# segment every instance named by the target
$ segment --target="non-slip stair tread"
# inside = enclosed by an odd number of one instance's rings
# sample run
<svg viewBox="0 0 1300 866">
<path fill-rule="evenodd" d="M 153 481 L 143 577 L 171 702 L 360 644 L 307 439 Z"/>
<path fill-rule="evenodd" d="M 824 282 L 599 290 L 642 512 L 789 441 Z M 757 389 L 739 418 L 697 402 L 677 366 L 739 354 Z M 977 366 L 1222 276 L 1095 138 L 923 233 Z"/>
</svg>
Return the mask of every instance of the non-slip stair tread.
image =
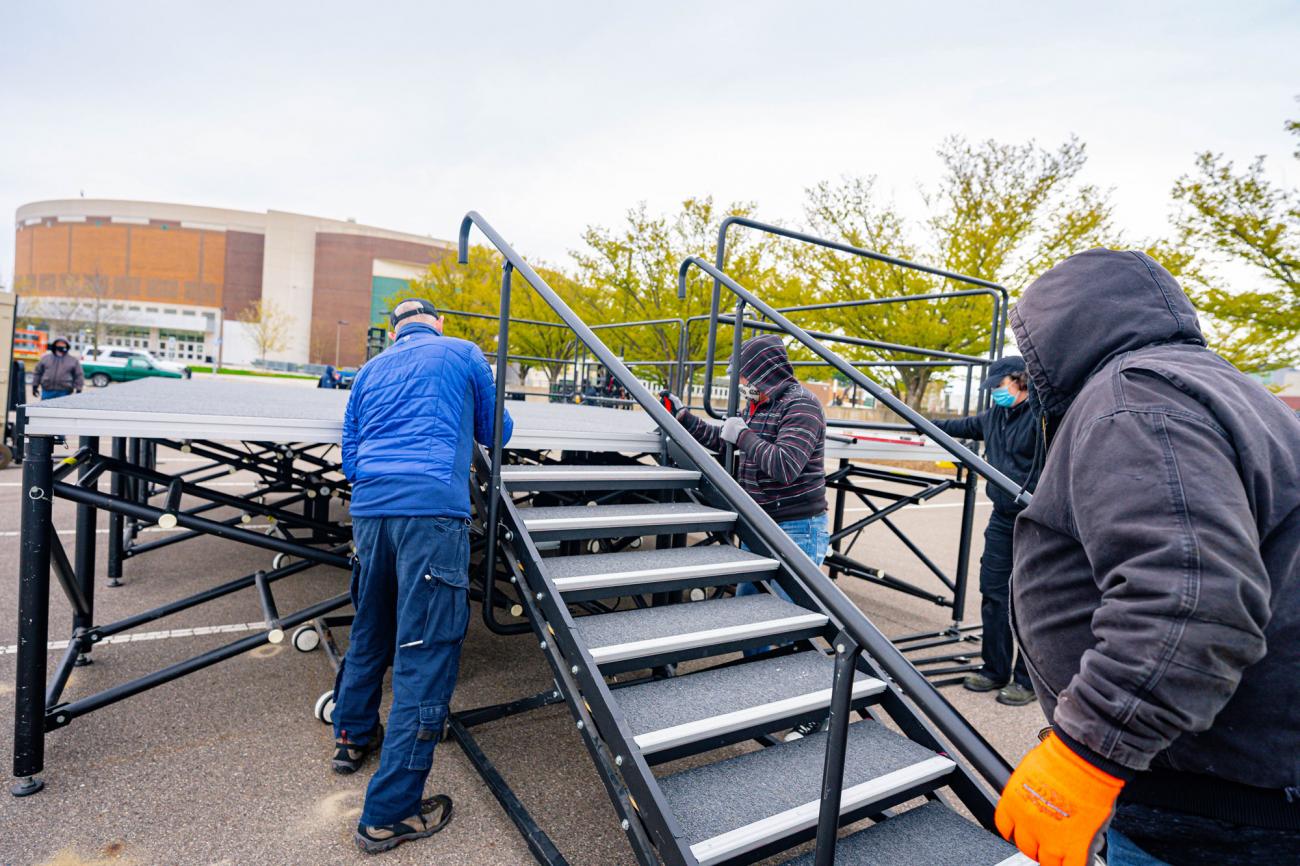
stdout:
<svg viewBox="0 0 1300 866">
<path fill-rule="evenodd" d="M 1033 862 L 1019 853 L 1015 847 L 940 803 L 929 802 L 883 822 L 841 838 L 836 847 L 835 866 L 1004 866 L 1030 866 Z M 814 866 L 815 852 L 810 851 L 786 862 L 781 866 Z"/>
<path fill-rule="evenodd" d="M 696 767 L 659 779 L 660 788 L 693 845 L 804 804 L 819 802 L 826 733 L 817 733 L 792 742 L 758 750 L 718 762 Z M 889 730 L 874 721 L 864 720 L 849 725 L 843 786 L 847 788 L 936 757 L 936 753 Z"/>
<path fill-rule="evenodd" d="M 720 520 L 734 517 L 735 513 L 692 503 L 640 503 L 587 506 L 546 506 L 523 509 L 519 512 L 526 526 L 540 522 L 578 518 L 587 518 L 607 520 L 620 520 L 632 518 L 645 518 L 648 522 L 661 518 L 673 519 L 691 516 L 706 519 Z"/>
<path fill-rule="evenodd" d="M 648 682 L 616 690 L 614 695 L 635 736 L 832 688 L 834 663 L 832 658 L 820 652 L 808 651 L 800 653 Z M 858 672 L 857 680 L 879 682 L 868 675 Z"/>
<path fill-rule="evenodd" d="M 713 544 L 705 546 L 599 554 L 588 554 L 547 558 L 543 564 L 553 579 L 662 570 L 687 567 L 728 566 L 750 564 L 757 570 L 765 570 L 776 566 L 775 561 L 733 546 Z"/>
<path fill-rule="evenodd" d="M 576 618 L 575 623 L 576 632 L 589 649 L 635 642 L 732 626 L 752 624 L 818 613 L 786 601 L 774 595 L 765 594 L 659 606 Z"/>
<path fill-rule="evenodd" d="M 649 464 L 603 465 L 548 464 L 547 465 L 502 467 L 501 480 L 512 483 L 540 480 L 597 478 L 608 479 L 694 480 L 700 477 L 699 471 Z"/>
</svg>

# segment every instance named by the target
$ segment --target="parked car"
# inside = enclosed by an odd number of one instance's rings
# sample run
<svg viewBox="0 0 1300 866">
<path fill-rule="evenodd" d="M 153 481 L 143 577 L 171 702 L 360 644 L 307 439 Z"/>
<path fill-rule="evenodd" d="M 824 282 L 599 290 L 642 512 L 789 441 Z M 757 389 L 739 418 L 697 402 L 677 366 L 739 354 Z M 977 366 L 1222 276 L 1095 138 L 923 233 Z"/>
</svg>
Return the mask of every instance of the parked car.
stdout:
<svg viewBox="0 0 1300 866">
<path fill-rule="evenodd" d="M 88 348 L 83 354 L 83 365 L 88 362 L 107 366 L 124 366 L 131 358 L 138 358 L 147 361 L 155 368 L 174 372 L 185 378 L 190 378 L 192 371 L 188 366 L 159 359 L 147 350 L 116 347 L 103 347 L 97 351 Z"/>
<path fill-rule="evenodd" d="M 351 389 L 358 371 L 357 369 L 345 368 L 340 368 L 338 372 L 340 376 L 338 387 L 344 389 Z"/>
<path fill-rule="evenodd" d="M 124 382 L 149 377 L 155 377 L 181 379 L 189 377 L 175 369 L 164 368 L 148 358 L 136 356 L 125 359 L 122 363 L 108 363 L 83 359 L 82 364 L 85 378 L 96 387 L 105 387 L 112 382 Z"/>
</svg>

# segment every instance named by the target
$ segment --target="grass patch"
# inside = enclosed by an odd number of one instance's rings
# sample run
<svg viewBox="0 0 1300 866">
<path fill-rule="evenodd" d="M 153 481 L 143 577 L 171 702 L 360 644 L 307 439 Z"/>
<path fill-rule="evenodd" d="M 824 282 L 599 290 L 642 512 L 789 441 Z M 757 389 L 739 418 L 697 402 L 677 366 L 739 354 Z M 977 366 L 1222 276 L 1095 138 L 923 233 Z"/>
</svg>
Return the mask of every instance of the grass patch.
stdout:
<svg viewBox="0 0 1300 866">
<path fill-rule="evenodd" d="M 219 375 L 229 375 L 307 380 L 317 381 L 318 376 L 307 374 L 227 368 L 223 368 Z M 195 373 L 212 373 L 214 369 L 210 366 L 196 365 L 190 365 L 190 369 Z"/>
</svg>

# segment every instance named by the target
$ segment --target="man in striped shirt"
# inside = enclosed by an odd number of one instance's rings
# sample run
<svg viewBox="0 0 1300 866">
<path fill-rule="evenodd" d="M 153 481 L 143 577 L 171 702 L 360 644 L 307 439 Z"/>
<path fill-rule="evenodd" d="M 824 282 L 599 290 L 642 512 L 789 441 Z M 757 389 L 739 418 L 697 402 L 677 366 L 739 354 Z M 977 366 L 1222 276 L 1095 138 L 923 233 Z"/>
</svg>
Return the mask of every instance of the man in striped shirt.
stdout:
<svg viewBox="0 0 1300 866">
<path fill-rule="evenodd" d="M 722 425 L 711 424 L 693 414 L 673 395 L 664 395 L 665 404 L 699 443 L 712 450 L 721 450 L 724 442 L 732 443 L 740 453 L 738 481 L 755 502 L 769 514 L 814 563 L 820 566 L 829 546 L 824 459 L 826 422 L 821 403 L 797 381 L 780 336 L 763 334 L 742 344 L 738 363 L 732 362 L 732 373 L 739 376 L 742 403 L 740 415 L 726 420 Z M 750 595 L 760 591 L 752 583 L 740 584 L 737 595 Z"/>
</svg>

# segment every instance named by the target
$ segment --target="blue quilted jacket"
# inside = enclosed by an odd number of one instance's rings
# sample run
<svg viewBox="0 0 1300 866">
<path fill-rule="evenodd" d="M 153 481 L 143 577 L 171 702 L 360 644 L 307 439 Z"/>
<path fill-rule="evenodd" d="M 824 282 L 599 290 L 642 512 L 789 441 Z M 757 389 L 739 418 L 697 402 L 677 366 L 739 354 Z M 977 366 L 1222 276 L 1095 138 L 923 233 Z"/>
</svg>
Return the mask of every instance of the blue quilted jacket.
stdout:
<svg viewBox="0 0 1300 866">
<path fill-rule="evenodd" d="M 491 370 L 481 350 L 470 342 L 440 335 L 430 326 L 408 323 L 392 346 L 365 364 L 355 379 L 346 410 L 342 443 L 343 470 L 352 486 L 352 516 L 470 516 L 468 475 L 474 441 L 488 446 L 492 441 L 495 388 Z M 505 442 L 511 437 L 513 422 L 507 411 L 503 418 Z"/>
</svg>

